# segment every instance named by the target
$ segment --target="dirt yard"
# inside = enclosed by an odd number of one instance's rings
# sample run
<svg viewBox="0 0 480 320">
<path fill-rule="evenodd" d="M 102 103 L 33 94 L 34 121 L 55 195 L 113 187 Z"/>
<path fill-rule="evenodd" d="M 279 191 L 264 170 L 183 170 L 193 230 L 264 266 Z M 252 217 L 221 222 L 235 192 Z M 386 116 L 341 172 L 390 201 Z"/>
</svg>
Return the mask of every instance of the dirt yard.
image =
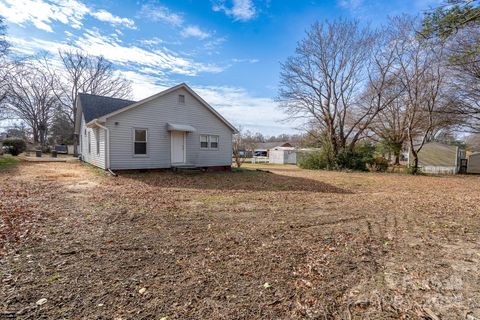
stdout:
<svg viewBox="0 0 480 320">
<path fill-rule="evenodd" d="M 115 178 L 80 163 L 23 163 L 0 171 L 0 318 L 35 319 L 421 319 L 480 319 L 480 177 L 468 176 L 446 177 L 416 177 L 392 174 L 317 172 L 300 170 L 291 166 L 267 166 L 272 173 L 251 170 L 229 173 L 174 174 L 166 172 L 126 173 Z"/>
</svg>

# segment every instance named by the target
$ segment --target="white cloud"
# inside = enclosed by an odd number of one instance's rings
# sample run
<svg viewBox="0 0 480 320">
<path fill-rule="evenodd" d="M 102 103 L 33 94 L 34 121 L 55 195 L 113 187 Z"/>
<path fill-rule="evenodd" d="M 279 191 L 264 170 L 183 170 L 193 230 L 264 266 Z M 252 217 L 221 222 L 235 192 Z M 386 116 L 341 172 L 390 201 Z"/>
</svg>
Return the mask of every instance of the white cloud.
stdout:
<svg viewBox="0 0 480 320">
<path fill-rule="evenodd" d="M 202 30 L 197 26 L 195 26 L 191 25 L 186 27 L 182 30 L 181 35 L 184 37 L 192 37 L 201 39 L 205 39 L 211 36 L 210 33 L 207 32 Z"/>
<path fill-rule="evenodd" d="M 119 25 L 124 26 L 131 29 L 135 29 L 135 24 L 133 20 L 128 18 L 123 18 L 116 16 L 113 15 L 109 12 L 105 10 L 98 10 L 100 11 L 92 12 L 91 15 L 100 21 L 111 23 L 113 25 Z"/>
<path fill-rule="evenodd" d="M 24 54 L 32 54 L 40 50 L 46 50 L 53 54 L 57 54 L 59 50 L 76 49 L 80 49 L 96 56 L 102 56 L 111 61 L 119 64 L 127 68 L 145 67 L 160 72 L 177 74 L 191 76 L 195 76 L 201 73 L 220 73 L 226 68 L 215 64 L 201 63 L 181 56 L 177 53 L 170 50 L 164 47 L 151 50 L 133 45 L 123 45 L 120 40 L 116 37 L 102 35 L 98 31 L 87 29 L 83 36 L 79 37 L 71 44 L 44 40 L 35 38 L 29 39 L 10 37 L 8 39 L 13 45 L 13 49 Z"/>
<path fill-rule="evenodd" d="M 8 21 L 23 26 L 27 23 L 31 23 L 38 29 L 48 32 L 53 32 L 52 24 L 56 22 L 71 26 L 76 29 L 82 28 L 82 22 L 85 16 L 89 14 L 100 21 L 110 23 L 114 25 L 120 25 L 129 28 L 134 28 L 134 21 L 130 19 L 116 16 L 105 10 L 93 11 L 81 1 L 77 0 L 3 0 L 0 3 L 0 13 Z"/>
<path fill-rule="evenodd" d="M 265 97 L 256 97 L 251 95 L 248 91 L 243 88 L 224 86 L 192 86 L 195 91 L 218 111 L 228 120 L 236 126 L 240 125 L 246 129 L 253 131 L 259 131 L 267 135 L 274 135 L 287 132 L 293 132 L 295 124 L 286 124 L 280 122 L 286 117 L 283 113 L 279 111 L 277 103 L 273 99 Z"/>
<path fill-rule="evenodd" d="M 244 59 L 234 58 L 233 57 L 232 62 L 237 63 L 249 63 L 254 64 L 252 63 L 257 63 L 260 61 L 257 59 Z"/>
<path fill-rule="evenodd" d="M 358 8 L 362 5 L 363 5 L 363 0 L 338 0 L 337 2 L 339 6 L 345 9 L 352 10 L 354 10 Z"/>
<path fill-rule="evenodd" d="M 171 10 L 164 6 L 158 5 L 153 4 L 155 3 L 149 3 L 142 5 L 142 6 L 138 16 L 141 18 L 146 17 L 153 21 L 160 21 L 174 26 L 178 26 L 182 25 L 184 21 L 183 14 L 179 13 L 172 12 Z"/>
<path fill-rule="evenodd" d="M 89 12 L 89 8 L 79 1 L 71 0 L 47 2 L 42 0 L 4 0 L 4 2 L 0 2 L 0 13 L 7 21 L 23 26 L 26 22 L 31 23 L 37 28 L 49 32 L 53 32 L 51 25 L 54 22 L 59 22 L 63 24 L 68 24 L 77 29 L 81 27 L 83 17 Z"/>
<path fill-rule="evenodd" d="M 232 5 L 227 7 L 226 0 L 216 0 L 211 8 L 215 11 L 222 11 L 229 16 L 234 17 L 234 20 L 243 21 L 247 21 L 252 19 L 257 15 L 257 10 L 252 0 L 232 0 Z"/>
</svg>

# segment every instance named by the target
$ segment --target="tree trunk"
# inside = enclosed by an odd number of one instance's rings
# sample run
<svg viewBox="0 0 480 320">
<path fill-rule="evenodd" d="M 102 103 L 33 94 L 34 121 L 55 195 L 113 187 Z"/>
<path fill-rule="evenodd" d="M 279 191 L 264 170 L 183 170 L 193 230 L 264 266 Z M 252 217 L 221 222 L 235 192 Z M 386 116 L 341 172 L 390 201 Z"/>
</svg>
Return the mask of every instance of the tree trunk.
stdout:
<svg viewBox="0 0 480 320">
<path fill-rule="evenodd" d="M 32 128 L 33 140 L 34 144 L 35 144 L 39 143 L 39 137 L 38 130 L 34 128 Z"/>
<path fill-rule="evenodd" d="M 400 163 L 400 150 L 399 152 L 395 152 L 394 157 L 395 155 L 395 160 L 394 165 L 399 165 Z"/>
<path fill-rule="evenodd" d="M 74 151 L 73 149 L 74 157 L 78 157 L 78 145 L 79 135 L 74 133 L 73 140 L 73 145 Z"/>
<path fill-rule="evenodd" d="M 418 165 L 419 161 L 418 157 L 418 153 L 412 150 L 412 155 L 414 159 L 412 169 L 412 174 L 417 174 L 418 172 Z"/>
</svg>

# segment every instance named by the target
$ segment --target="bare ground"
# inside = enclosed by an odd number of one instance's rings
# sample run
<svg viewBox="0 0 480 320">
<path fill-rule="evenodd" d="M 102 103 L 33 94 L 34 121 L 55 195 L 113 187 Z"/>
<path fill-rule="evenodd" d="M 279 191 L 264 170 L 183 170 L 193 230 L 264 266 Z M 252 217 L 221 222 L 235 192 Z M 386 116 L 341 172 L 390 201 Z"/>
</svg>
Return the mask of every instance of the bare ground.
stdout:
<svg viewBox="0 0 480 320">
<path fill-rule="evenodd" d="M 96 169 L 77 163 L 23 163 L 16 167 L 0 171 L 0 318 L 39 319 L 271 319 L 480 319 L 480 177 L 468 176 L 444 177 L 415 177 L 403 175 L 303 171 L 290 166 L 267 166 L 272 173 L 250 171 L 229 173 L 174 174 L 166 172 L 129 173 L 113 178 Z M 35 304 L 39 299 L 48 299 L 41 305 Z"/>
</svg>

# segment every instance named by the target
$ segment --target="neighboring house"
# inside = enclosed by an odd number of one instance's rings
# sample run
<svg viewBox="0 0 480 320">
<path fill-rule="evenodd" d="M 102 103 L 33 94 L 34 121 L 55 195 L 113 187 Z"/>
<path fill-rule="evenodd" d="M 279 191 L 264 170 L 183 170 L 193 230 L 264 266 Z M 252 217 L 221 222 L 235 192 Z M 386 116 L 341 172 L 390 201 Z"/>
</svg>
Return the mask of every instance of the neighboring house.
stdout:
<svg viewBox="0 0 480 320">
<path fill-rule="evenodd" d="M 468 157 L 467 168 L 467 173 L 469 173 L 480 174 L 480 152 L 477 152 L 472 154 Z"/>
<path fill-rule="evenodd" d="M 419 166 L 423 172 L 427 173 L 442 174 L 454 174 L 459 173 L 463 162 L 466 157 L 466 151 L 454 145 L 450 145 L 438 142 L 425 143 L 418 154 L 419 160 Z M 413 156 L 409 153 L 409 164 L 413 165 Z"/>
<path fill-rule="evenodd" d="M 186 84 L 180 84 L 138 102 L 94 95 L 80 94 L 77 100 L 77 120 L 74 131 L 79 135 L 79 151 L 82 160 L 104 169 L 149 169 L 187 166 L 202 167 L 216 167 L 231 168 L 232 136 L 236 129 Z"/>
</svg>

